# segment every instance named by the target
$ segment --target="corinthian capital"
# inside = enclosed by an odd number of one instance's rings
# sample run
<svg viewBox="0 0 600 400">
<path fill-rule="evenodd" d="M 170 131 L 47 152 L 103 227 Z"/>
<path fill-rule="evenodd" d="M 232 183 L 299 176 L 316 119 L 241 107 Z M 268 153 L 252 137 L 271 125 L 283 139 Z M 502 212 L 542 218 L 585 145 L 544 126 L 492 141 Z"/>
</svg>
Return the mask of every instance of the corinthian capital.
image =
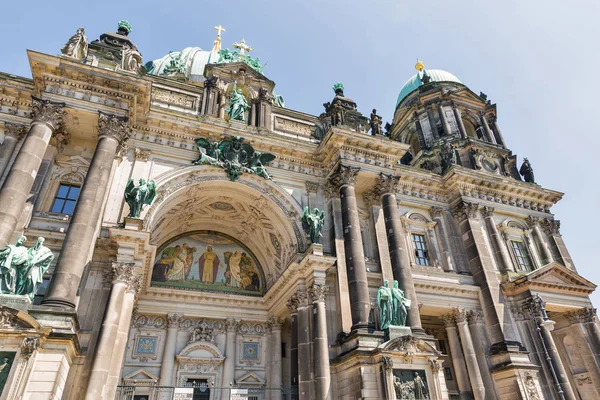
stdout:
<svg viewBox="0 0 600 400">
<path fill-rule="evenodd" d="M 352 186 L 355 184 L 357 175 L 360 169 L 354 167 L 346 166 L 339 164 L 338 168 L 331 174 L 328 180 L 329 185 L 338 190 L 343 186 L 348 185 Z"/>
<path fill-rule="evenodd" d="M 32 96 L 32 111 L 31 115 L 34 122 L 39 122 L 47 124 L 53 130 L 57 128 L 61 125 L 63 120 L 65 103 L 58 103 L 47 100 L 42 100 Z"/>
<path fill-rule="evenodd" d="M 545 232 L 549 235 L 560 235 L 560 221 L 546 218 L 546 219 L 542 220 L 542 226 Z"/>
<path fill-rule="evenodd" d="M 299 304 L 299 300 L 296 294 L 294 294 L 287 300 L 286 305 L 291 315 L 297 312 L 297 309 Z"/>
<path fill-rule="evenodd" d="M 579 323 L 594 322 L 594 318 L 596 315 L 596 308 L 583 308 L 578 310 L 565 313 L 565 315 L 571 323 Z"/>
<path fill-rule="evenodd" d="M 475 203 L 461 202 L 451 209 L 452 216 L 459 221 L 469 218 L 476 218 L 479 208 L 479 204 Z"/>
<path fill-rule="evenodd" d="M 395 194 L 397 186 L 399 181 L 399 177 L 382 173 L 380 173 L 379 177 L 375 185 L 374 190 L 377 195 L 382 196 L 385 194 Z"/>
<path fill-rule="evenodd" d="M 309 296 L 313 303 L 314 302 L 324 302 L 329 290 L 329 286 L 324 284 L 316 284 L 314 283 L 309 287 L 308 292 Z"/>
<path fill-rule="evenodd" d="M 267 323 L 268 328 L 272 330 L 280 330 L 283 323 L 283 321 L 281 318 L 273 316 L 272 316 L 268 318 Z"/>
<path fill-rule="evenodd" d="M 167 327 L 170 328 L 177 328 L 179 327 L 179 323 L 181 319 L 181 316 L 177 314 L 171 313 L 170 312 L 167 316 Z"/>
<path fill-rule="evenodd" d="M 98 127 L 99 137 L 106 136 L 114 138 L 122 145 L 127 141 L 131 130 L 128 123 L 128 117 L 120 117 L 113 114 L 107 114 L 99 111 Z"/>
<path fill-rule="evenodd" d="M 482 206 L 480 210 L 482 215 L 485 217 L 492 217 L 494 213 L 495 209 L 492 207 L 486 206 Z"/>
<path fill-rule="evenodd" d="M 135 263 L 129 263 L 113 262 L 112 265 L 113 273 L 113 277 L 112 282 L 115 283 L 121 282 L 126 283 L 128 286 L 132 281 L 134 277 L 134 273 Z"/>
<path fill-rule="evenodd" d="M 19 140 L 23 138 L 27 133 L 27 129 L 25 125 L 17 124 L 6 122 L 4 124 L 4 130 L 7 135 L 11 135 L 14 136 Z"/>
<path fill-rule="evenodd" d="M 443 208 L 433 206 L 430 210 L 430 215 L 431 213 L 432 218 L 442 218 L 444 210 Z"/>
</svg>

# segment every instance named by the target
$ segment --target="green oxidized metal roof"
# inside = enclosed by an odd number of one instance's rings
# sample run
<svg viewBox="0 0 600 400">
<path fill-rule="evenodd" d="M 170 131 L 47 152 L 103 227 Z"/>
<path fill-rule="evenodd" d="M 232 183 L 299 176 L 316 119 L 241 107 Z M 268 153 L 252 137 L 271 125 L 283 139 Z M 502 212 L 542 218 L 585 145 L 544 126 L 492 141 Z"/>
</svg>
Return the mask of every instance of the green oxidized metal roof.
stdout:
<svg viewBox="0 0 600 400">
<path fill-rule="evenodd" d="M 449 82 L 462 83 L 456 76 L 448 72 L 443 70 L 431 69 L 425 69 L 420 71 L 408 80 L 402 88 L 397 98 L 396 107 L 399 105 L 402 100 L 415 90 L 424 84 L 421 79 L 424 73 L 428 74 L 430 78 L 430 82 Z"/>
</svg>

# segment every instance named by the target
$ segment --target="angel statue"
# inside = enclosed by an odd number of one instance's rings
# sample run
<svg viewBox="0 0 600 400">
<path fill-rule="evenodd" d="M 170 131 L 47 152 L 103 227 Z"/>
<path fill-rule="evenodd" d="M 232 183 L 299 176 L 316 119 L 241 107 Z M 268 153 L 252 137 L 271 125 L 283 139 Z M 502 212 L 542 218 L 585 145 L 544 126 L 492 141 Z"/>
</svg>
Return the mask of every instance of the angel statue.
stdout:
<svg viewBox="0 0 600 400">
<path fill-rule="evenodd" d="M 308 235 L 311 243 L 314 244 L 319 242 L 319 238 L 322 237 L 321 230 L 324 224 L 324 211 L 319 210 L 318 208 L 314 208 L 311 213 L 307 205 L 304 209 L 302 216 L 302 224 L 305 231 Z"/>
<path fill-rule="evenodd" d="M 88 51 L 88 39 L 85 35 L 84 28 L 79 28 L 76 33 L 66 43 L 61 50 L 62 54 L 74 58 L 78 60 L 82 60 L 87 57 Z"/>
<path fill-rule="evenodd" d="M 264 166 L 264 164 L 267 164 L 276 158 L 273 154 L 265 153 L 264 154 L 258 151 L 254 151 L 251 157 L 250 164 L 248 168 L 249 172 L 270 180 L 273 178 L 269 175 Z"/>
<path fill-rule="evenodd" d="M 201 154 L 199 159 L 193 162 L 193 163 L 197 165 L 201 165 L 208 164 L 218 166 L 222 166 L 222 161 L 221 163 L 220 156 L 221 152 L 219 148 L 219 142 L 211 142 L 205 139 L 201 138 L 197 138 L 193 141 L 195 141 Z"/>
<path fill-rule="evenodd" d="M 135 180 L 131 177 L 126 187 L 124 196 L 126 201 L 130 208 L 128 218 L 139 218 L 144 205 L 150 205 L 156 196 L 156 182 L 152 180 L 148 182 L 144 179 L 139 179 L 137 187 L 135 184 Z"/>
<path fill-rule="evenodd" d="M 237 89 L 237 81 L 235 81 L 234 84 L 231 97 L 229 101 L 229 106 L 226 110 L 232 121 L 233 120 L 245 121 L 245 113 L 250 107 L 246 99 L 243 94 L 242 89 Z"/>
</svg>

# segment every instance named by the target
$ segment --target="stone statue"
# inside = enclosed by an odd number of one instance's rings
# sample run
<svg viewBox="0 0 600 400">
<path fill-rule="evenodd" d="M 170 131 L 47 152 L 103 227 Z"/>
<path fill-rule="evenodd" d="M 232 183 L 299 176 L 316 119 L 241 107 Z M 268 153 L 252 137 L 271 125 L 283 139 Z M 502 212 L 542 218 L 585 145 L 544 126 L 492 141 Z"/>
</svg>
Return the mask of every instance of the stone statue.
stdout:
<svg viewBox="0 0 600 400">
<path fill-rule="evenodd" d="M 381 330 L 387 329 L 392 323 L 392 313 L 393 309 L 392 305 L 393 301 L 393 295 L 392 291 L 389 287 L 389 280 L 384 280 L 383 286 L 380 287 L 377 294 L 377 302 L 379 309 L 379 325 Z"/>
<path fill-rule="evenodd" d="M 234 86 L 232 91 L 232 95 L 229 101 L 229 106 L 226 111 L 232 120 L 246 121 L 245 113 L 250 107 L 241 89 L 236 89 L 237 82 L 234 82 Z"/>
<path fill-rule="evenodd" d="M 445 140 L 442 144 L 440 150 L 440 154 L 439 152 L 440 157 L 442 172 L 443 173 L 449 168 L 457 162 L 455 151 L 453 145 L 449 141 Z"/>
<path fill-rule="evenodd" d="M 149 183 L 144 179 L 139 179 L 137 187 L 135 184 L 135 180 L 131 177 L 126 187 L 124 196 L 126 201 L 130 208 L 128 218 L 139 218 L 144 205 L 150 205 L 156 196 L 156 182 L 152 179 Z"/>
<path fill-rule="evenodd" d="M 405 297 L 404 291 L 399 288 L 398 281 L 394 280 L 393 284 L 393 288 L 389 289 L 391 290 L 392 299 L 391 303 L 392 309 L 391 324 L 397 326 L 406 326 L 407 308 L 410 308 L 411 301 Z"/>
<path fill-rule="evenodd" d="M 523 177 L 525 182 L 531 183 L 535 183 L 534 174 L 533 169 L 527 158 L 524 158 L 521 166 L 519 170 L 519 172 Z"/>
<path fill-rule="evenodd" d="M 369 124 L 371 128 L 371 132 L 373 136 L 378 135 L 382 135 L 382 119 L 377 113 L 376 109 L 373 109 L 372 114 L 371 112 Z"/>
<path fill-rule="evenodd" d="M 304 209 L 302 216 L 302 224 L 305 231 L 308 235 L 311 243 L 314 244 L 319 242 L 320 237 L 322 237 L 321 231 L 324 224 L 324 211 L 314 208 L 311 213 L 307 205 Z"/>
<path fill-rule="evenodd" d="M 27 239 L 22 235 L 17 241 L 16 245 L 10 245 L 0 251 L 0 293 L 5 294 L 28 296 L 32 300 L 39 285 L 43 280 L 43 276 L 49 267 L 54 258 L 54 254 L 48 248 L 43 245 L 45 238 L 39 237 L 34 247 L 28 249 L 23 245 Z"/>
<path fill-rule="evenodd" d="M 414 396 L 415 400 L 422 400 L 429 399 L 427 386 L 423 380 L 420 376 L 418 372 L 415 372 L 415 376 L 413 382 L 414 392 Z"/>
<path fill-rule="evenodd" d="M 131 72 L 138 72 L 142 64 L 142 55 L 134 44 L 129 45 L 124 43 L 123 47 L 122 64 L 122 69 Z"/>
<path fill-rule="evenodd" d="M 85 35 L 84 28 L 79 28 L 76 33 L 66 43 L 61 50 L 62 54 L 74 58 L 78 60 L 82 60 L 86 58 L 88 53 L 88 39 Z"/>
</svg>

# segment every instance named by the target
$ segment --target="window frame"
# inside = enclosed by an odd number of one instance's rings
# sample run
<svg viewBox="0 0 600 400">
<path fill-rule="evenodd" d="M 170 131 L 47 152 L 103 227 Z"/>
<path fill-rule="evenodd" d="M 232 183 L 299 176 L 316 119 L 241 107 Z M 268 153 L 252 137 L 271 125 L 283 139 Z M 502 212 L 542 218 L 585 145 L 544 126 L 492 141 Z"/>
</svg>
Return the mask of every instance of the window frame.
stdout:
<svg viewBox="0 0 600 400">
<path fill-rule="evenodd" d="M 533 259 L 527 245 L 523 240 L 519 240 L 513 238 L 509 239 L 511 247 L 511 251 L 515 259 L 515 265 L 520 272 L 531 272 L 535 270 Z M 528 265 L 522 264 L 521 259 L 528 261 Z M 516 248 L 520 246 L 515 246 L 515 244 L 519 244 L 522 248 L 518 249 Z M 518 252 L 526 254 L 518 254 Z"/>
<path fill-rule="evenodd" d="M 49 212 L 56 214 L 67 215 L 72 216 L 76 206 L 78 200 L 81 193 L 82 185 L 66 182 L 59 182 L 59 183 L 51 204 Z M 73 188 L 77 188 L 78 190 L 77 194 L 74 199 L 69 197 L 69 196 Z M 60 192 L 63 187 L 68 187 L 67 192 L 64 197 L 59 197 Z M 59 211 L 55 211 L 55 206 L 57 203 L 57 201 L 64 201 Z M 67 203 L 72 203 L 72 211 L 69 213 L 64 212 L 67 205 Z"/>
<path fill-rule="evenodd" d="M 513 271 L 517 273 L 526 274 L 535 271 L 543 265 L 538 250 L 532 240 L 531 231 L 524 222 L 510 219 L 512 220 L 506 220 L 499 225 L 497 227 L 504 239 L 504 242 L 513 265 Z M 530 270 L 523 270 L 520 263 L 512 243 L 513 241 L 522 243 L 523 247 L 529 256 L 530 266 Z"/>
<path fill-rule="evenodd" d="M 432 221 L 421 212 L 415 212 L 411 212 L 401 217 L 401 221 L 406 233 L 406 240 L 411 249 L 410 254 L 410 262 L 413 267 L 436 268 L 441 268 L 441 263 L 439 258 L 440 250 L 438 246 L 438 239 L 434 228 L 437 223 Z M 417 249 L 413 241 L 413 235 L 419 235 L 423 237 L 425 248 L 427 252 L 427 257 L 429 264 L 422 264 L 418 263 L 416 253 Z"/>
</svg>

